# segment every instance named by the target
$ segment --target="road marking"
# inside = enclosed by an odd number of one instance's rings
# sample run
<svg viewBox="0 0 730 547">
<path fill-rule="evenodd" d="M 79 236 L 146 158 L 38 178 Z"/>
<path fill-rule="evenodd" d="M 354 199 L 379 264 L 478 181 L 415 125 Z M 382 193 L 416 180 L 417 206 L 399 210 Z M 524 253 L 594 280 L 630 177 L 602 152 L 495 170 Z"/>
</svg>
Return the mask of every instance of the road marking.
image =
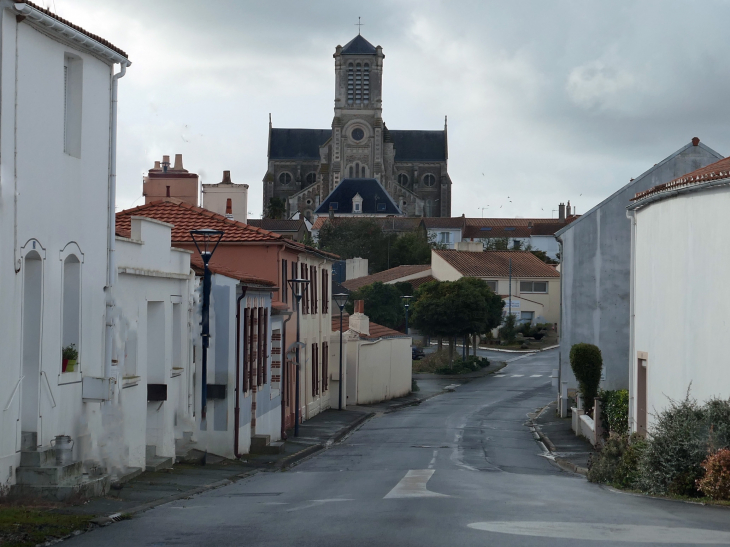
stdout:
<svg viewBox="0 0 730 547">
<path fill-rule="evenodd" d="M 409 470 L 404 477 L 383 499 L 404 498 L 446 497 L 450 496 L 434 492 L 427 490 L 426 485 L 436 470 L 430 469 L 420 470 Z"/>
<path fill-rule="evenodd" d="M 473 529 L 504 534 L 528 536 L 571 539 L 587 541 L 604 541 L 667 544 L 730 544 L 730 532 L 693 528 L 615 524 L 563 522 L 495 521 L 472 523 L 467 526 Z"/>
<path fill-rule="evenodd" d="M 435 465 L 436 461 L 437 453 L 438 455 L 438 450 L 434 450 L 432 459 L 429 464 L 428 469 L 433 469 Z"/>
<path fill-rule="evenodd" d="M 520 374 L 514 374 L 510 376 L 514 378 L 522 377 L 525 375 Z"/>
<path fill-rule="evenodd" d="M 452 384 L 447 386 L 446 386 L 441 389 L 446 390 L 452 389 L 451 390 L 455 389 L 455 388 L 460 386 L 462 384 Z"/>
<path fill-rule="evenodd" d="M 304 506 L 291 509 L 287 510 L 287 512 L 291 512 L 320 506 L 326 503 L 336 502 L 351 501 L 356 501 L 353 499 L 338 498 L 334 499 L 328 499 L 312 500 L 308 500 L 309 504 Z"/>
<path fill-rule="evenodd" d="M 501 378 L 507 376 L 504 374 L 495 374 L 494 377 Z"/>
<path fill-rule="evenodd" d="M 529 377 L 534 378 L 540 377 L 543 375 L 541 374 L 534 374 Z"/>
</svg>

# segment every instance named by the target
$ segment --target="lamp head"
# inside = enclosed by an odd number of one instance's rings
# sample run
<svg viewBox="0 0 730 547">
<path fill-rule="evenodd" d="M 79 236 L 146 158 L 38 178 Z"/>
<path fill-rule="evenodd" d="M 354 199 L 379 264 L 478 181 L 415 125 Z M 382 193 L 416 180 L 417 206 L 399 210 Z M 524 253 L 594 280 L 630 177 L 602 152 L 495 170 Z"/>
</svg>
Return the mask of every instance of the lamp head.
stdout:
<svg viewBox="0 0 730 547">
<path fill-rule="evenodd" d="M 343 310 L 349 298 L 349 294 L 345 293 L 338 293 L 333 295 L 333 297 L 341 312 Z"/>
<path fill-rule="evenodd" d="M 201 229 L 197 230 L 191 230 L 190 234 L 197 249 L 205 265 L 207 265 L 221 240 L 225 232 L 221 230 L 209 229 Z"/>
</svg>

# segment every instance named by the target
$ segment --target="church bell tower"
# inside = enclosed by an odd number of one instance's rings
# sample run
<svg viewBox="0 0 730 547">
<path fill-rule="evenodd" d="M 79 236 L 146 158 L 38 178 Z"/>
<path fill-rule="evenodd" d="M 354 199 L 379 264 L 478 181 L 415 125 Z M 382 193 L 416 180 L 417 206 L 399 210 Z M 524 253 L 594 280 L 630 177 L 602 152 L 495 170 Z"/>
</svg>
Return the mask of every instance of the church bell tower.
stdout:
<svg viewBox="0 0 730 547">
<path fill-rule="evenodd" d="M 332 124 L 332 166 L 334 187 L 345 178 L 375 178 L 381 181 L 384 172 L 383 159 L 382 80 L 384 55 L 380 46 L 374 46 L 359 34 L 344 46 L 338 46 L 333 56 L 335 60 L 335 93 L 334 116 Z"/>
</svg>

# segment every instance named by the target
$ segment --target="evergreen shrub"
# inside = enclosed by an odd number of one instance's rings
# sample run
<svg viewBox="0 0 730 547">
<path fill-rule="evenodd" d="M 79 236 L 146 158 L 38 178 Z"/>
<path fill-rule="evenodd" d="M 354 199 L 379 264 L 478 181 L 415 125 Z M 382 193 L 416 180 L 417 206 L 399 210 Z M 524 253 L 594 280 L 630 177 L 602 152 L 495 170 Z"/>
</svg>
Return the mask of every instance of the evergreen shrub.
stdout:
<svg viewBox="0 0 730 547">
<path fill-rule="evenodd" d="M 602 358 L 600 349 L 592 344 L 581 343 L 572 345 L 569 357 L 572 370 L 578 382 L 583 399 L 586 413 L 593 409 L 594 399 L 598 394 L 598 389 L 600 381 L 602 368 Z"/>
<path fill-rule="evenodd" d="M 629 394 L 628 390 L 602 390 L 599 395 L 602 405 L 603 426 L 607 434 L 613 432 L 622 435 L 627 435 L 629 427 L 628 419 L 629 403 Z"/>
</svg>

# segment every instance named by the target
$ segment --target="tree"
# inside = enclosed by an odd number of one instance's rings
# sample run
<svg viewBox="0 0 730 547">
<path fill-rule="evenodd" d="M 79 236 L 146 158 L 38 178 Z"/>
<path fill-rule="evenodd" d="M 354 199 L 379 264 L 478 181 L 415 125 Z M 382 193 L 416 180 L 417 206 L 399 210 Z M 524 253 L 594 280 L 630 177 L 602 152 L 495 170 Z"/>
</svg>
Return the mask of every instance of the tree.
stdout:
<svg viewBox="0 0 730 547">
<path fill-rule="evenodd" d="M 405 317 L 404 306 L 401 300 L 401 292 L 393 285 L 387 285 L 379 281 L 363 287 L 353 292 L 346 306 L 347 313 L 353 314 L 355 300 L 364 300 L 365 310 L 365 314 L 375 323 L 394 329 L 399 329 L 404 325 Z"/>
<path fill-rule="evenodd" d="M 266 209 L 265 217 L 271 219 L 280 219 L 284 217 L 286 213 L 286 204 L 284 200 L 277 197 L 273 197 L 269 199 L 269 203 Z"/>
<path fill-rule="evenodd" d="M 416 292 L 416 299 L 412 305 L 414 326 L 426 335 L 447 337 L 453 340 L 458 336 L 480 335 L 500 325 L 504 301 L 488 287 L 485 281 L 476 278 L 464 277 L 454 282 L 446 282 L 432 281 L 421 286 Z"/>
<path fill-rule="evenodd" d="M 391 239 L 389 253 L 389 267 L 391 268 L 403 265 L 410 265 L 429 264 L 431 259 L 431 246 L 427 237 L 421 233 L 416 231 L 400 235 L 393 238 L 391 233 Z"/>
</svg>

